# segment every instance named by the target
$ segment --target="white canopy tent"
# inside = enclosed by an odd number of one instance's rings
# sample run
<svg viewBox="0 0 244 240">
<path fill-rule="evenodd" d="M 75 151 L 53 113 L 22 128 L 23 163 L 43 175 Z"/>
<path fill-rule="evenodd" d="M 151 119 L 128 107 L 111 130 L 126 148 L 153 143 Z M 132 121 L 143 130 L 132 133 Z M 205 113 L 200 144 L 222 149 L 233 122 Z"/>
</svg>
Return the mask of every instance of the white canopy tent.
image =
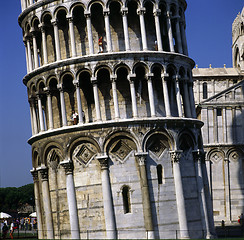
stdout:
<svg viewBox="0 0 244 240">
<path fill-rule="evenodd" d="M 37 217 L 36 212 L 34 212 L 29 215 L 31 217 Z"/>
<path fill-rule="evenodd" d="M 12 216 L 6 213 L 2 212 L 0 212 L 0 219 L 9 218 L 13 217 Z"/>
</svg>

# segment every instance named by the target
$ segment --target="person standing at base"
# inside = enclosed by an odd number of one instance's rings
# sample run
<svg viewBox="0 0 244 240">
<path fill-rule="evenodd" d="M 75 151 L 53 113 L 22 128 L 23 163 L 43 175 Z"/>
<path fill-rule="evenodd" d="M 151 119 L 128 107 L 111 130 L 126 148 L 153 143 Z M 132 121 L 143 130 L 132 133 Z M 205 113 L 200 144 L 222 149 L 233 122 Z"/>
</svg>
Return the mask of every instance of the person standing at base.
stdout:
<svg viewBox="0 0 244 240">
<path fill-rule="evenodd" d="M 2 228 L 2 238 L 5 239 L 6 239 L 7 231 L 8 233 L 8 228 L 6 224 L 5 222 Z"/>
<path fill-rule="evenodd" d="M 11 239 L 13 239 L 14 227 L 14 222 L 11 222 L 10 229 L 10 235 Z"/>
</svg>

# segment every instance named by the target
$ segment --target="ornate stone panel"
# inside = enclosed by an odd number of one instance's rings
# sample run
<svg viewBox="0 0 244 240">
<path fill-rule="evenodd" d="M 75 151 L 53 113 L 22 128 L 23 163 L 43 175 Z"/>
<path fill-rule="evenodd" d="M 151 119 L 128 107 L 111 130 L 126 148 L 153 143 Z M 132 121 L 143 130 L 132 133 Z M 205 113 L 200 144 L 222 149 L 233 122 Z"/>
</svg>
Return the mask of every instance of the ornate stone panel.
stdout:
<svg viewBox="0 0 244 240">
<path fill-rule="evenodd" d="M 74 151 L 72 156 L 74 160 L 85 167 L 87 167 L 89 164 L 94 158 L 96 154 L 96 148 L 90 143 L 84 143 L 76 147 Z"/>
<path fill-rule="evenodd" d="M 124 163 L 128 158 L 133 150 L 133 148 L 134 147 L 130 146 L 129 140 L 125 139 L 121 139 L 117 141 L 112 145 L 110 153 L 114 157 L 122 163 Z"/>
<path fill-rule="evenodd" d="M 61 159 L 62 154 L 60 150 L 56 148 L 52 148 L 54 149 L 50 150 L 47 156 L 47 162 L 48 166 L 54 170 L 57 169 L 57 168 L 59 164 L 62 159 Z"/>
</svg>

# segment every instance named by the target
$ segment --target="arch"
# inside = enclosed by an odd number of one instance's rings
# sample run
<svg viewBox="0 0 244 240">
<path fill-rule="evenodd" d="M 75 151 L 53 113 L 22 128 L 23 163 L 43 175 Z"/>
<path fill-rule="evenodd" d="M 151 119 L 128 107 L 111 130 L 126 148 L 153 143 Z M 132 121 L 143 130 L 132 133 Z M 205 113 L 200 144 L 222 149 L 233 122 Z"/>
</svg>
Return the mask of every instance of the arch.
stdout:
<svg viewBox="0 0 244 240">
<path fill-rule="evenodd" d="M 98 72 L 102 70 L 103 69 L 104 69 L 108 71 L 111 76 L 113 72 L 110 66 L 103 64 L 97 64 L 97 65 L 94 70 L 94 76 L 97 77 Z"/>
<path fill-rule="evenodd" d="M 75 12 L 73 12 L 76 7 L 82 7 L 84 11 L 86 9 L 86 5 L 85 7 L 84 3 L 80 2 L 75 2 L 73 3 L 72 3 L 69 9 L 69 13 L 72 17 L 74 13 Z"/>
<path fill-rule="evenodd" d="M 87 11 L 90 12 L 91 12 L 91 9 L 94 4 L 100 4 L 104 10 L 104 6 L 105 6 L 103 1 L 99 0 L 91 0 L 88 5 L 87 7 Z"/>
<path fill-rule="evenodd" d="M 71 16 L 73 17 L 73 21 L 74 31 L 76 42 L 75 46 L 76 48 L 76 52 L 77 56 L 83 55 L 87 55 L 88 52 L 89 54 L 89 48 L 87 40 L 86 40 L 88 36 L 87 33 L 87 24 L 85 14 L 85 6 L 81 3 L 76 3 L 72 5 L 72 9 Z"/>
<path fill-rule="evenodd" d="M 41 164 L 39 152 L 36 148 L 33 148 L 32 153 L 32 165 L 35 170 L 36 168 L 41 166 Z"/>
<path fill-rule="evenodd" d="M 140 5 L 140 1 L 135 0 L 131 0 L 126 2 L 126 7 L 128 7 L 128 12 L 127 17 L 128 27 L 130 46 L 132 51 L 141 51 L 142 49 L 142 40 L 141 33 L 139 15 L 138 17 L 137 11 Z"/>
<path fill-rule="evenodd" d="M 82 106 L 83 111 L 85 115 L 85 118 L 82 120 L 85 122 L 93 122 L 93 119 L 95 119 L 95 110 L 94 99 L 93 88 L 91 80 L 92 72 L 88 69 L 81 69 L 77 74 L 77 79 L 79 82 L 80 91 Z"/>
<path fill-rule="evenodd" d="M 67 153 L 69 157 L 69 158 L 73 160 L 72 155 L 73 154 L 75 149 L 80 145 L 84 143 L 89 143 L 93 145 L 96 149 L 97 154 L 98 153 L 101 153 L 101 147 L 98 141 L 95 140 L 97 139 L 90 137 L 84 136 L 80 136 L 76 138 L 71 140 L 71 143 L 67 151 L 69 153 Z"/>
<path fill-rule="evenodd" d="M 131 72 L 131 68 L 125 63 L 121 62 L 121 63 L 116 64 L 114 67 L 113 73 L 117 75 L 117 71 L 121 68 L 125 68 L 126 69 L 128 74 Z"/>
<path fill-rule="evenodd" d="M 143 2 L 144 8 L 145 6 L 146 11 L 144 15 L 145 24 L 145 28 L 147 36 L 147 42 L 148 50 L 152 50 L 153 51 L 158 50 L 156 46 L 157 37 L 156 34 L 155 21 L 154 12 L 155 6 L 154 1 L 148 0 L 147 0 Z"/>
<path fill-rule="evenodd" d="M 106 8 L 110 8 L 110 4 L 113 2 L 116 2 L 121 5 L 119 6 L 122 7 L 123 6 L 123 2 L 120 0 L 108 0 L 106 4 Z"/>
<path fill-rule="evenodd" d="M 114 52 L 125 51 L 124 31 L 123 28 L 122 13 L 121 15 L 122 4 L 121 2 L 116 0 L 111 0 L 113 1 L 109 1 L 109 7 L 108 5 L 109 11 L 109 15 L 110 29 L 112 41 L 112 47 Z"/>
<path fill-rule="evenodd" d="M 240 69 L 240 54 L 238 46 L 235 47 L 234 58 L 234 66 L 239 69 Z"/>
<path fill-rule="evenodd" d="M 45 18 L 48 17 L 50 17 L 52 20 L 53 16 L 52 18 L 52 13 L 50 11 L 46 10 L 41 14 L 41 18 L 40 18 L 42 23 L 46 22 L 45 21 Z"/>
<path fill-rule="evenodd" d="M 42 93 L 40 92 L 44 92 L 44 87 L 45 89 L 46 85 L 43 79 L 40 79 L 38 80 L 36 86 L 37 84 L 37 92 Z"/>
<path fill-rule="evenodd" d="M 54 9 L 53 15 L 53 19 L 57 19 L 57 16 L 60 11 L 64 10 L 66 13 L 67 14 L 68 14 L 68 10 L 65 5 L 60 5 Z"/>
<path fill-rule="evenodd" d="M 115 142 L 118 138 L 125 138 L 129 139 L 135 144 L 136 150 L 136 151 L 140 151 L 141 148 L 140 143 L 140 142 L 135 135 L 131 132 L 124 130 L 118 130 L 116 131 L 111 131 L 110 134 L 109 132 L 105 138 L 101 147 L 104 153 L 108 153 L 109 148 L 111 144 L 111 143 Z"/>
<path fill-rule="evenodd" d="M 149 143 L 151 139 L 155 138 L 155 145 L 160 144 L 160 141 L 162 141 L 162 145 L 164 145 L 170 149 L 170 150 L 174 150 L 175 148 L 175 142 L 173 136 L 168 132 L 165 131 L 167 130 L 161 131 L 163 130 L 156 130 L 152 131 L 152 130 L 148 132 L 147 132 L 144 137 L 142 143 L 142 148 L 144 152 L 147 152 L 148 148 L 150 144 Z"/>
<path fill-rule="evenodd" d="M 58 154 L 60 158 L 64 159 L 65 158 L 65 154 L 63 150 L 63 148 L 59 143 L 51 141 L 52 142 L 47 143 L 44 147 L 43 152 L 42 165 L 43 163 L 46 167 L 47 165 L 47 157 L 50 152 L 52 149 L 56 149 L 58 150 Z"/>
<path fill-rule="evenodd" d="M 177 139 L 177 143 L 178 149 L 185 151 L 186 150 L 190 150 L 188 149 L 192 148 L 192 150 L 196 150 L 198 146 L 197 147 L 197 142 L 193 133 L 188 129 L 183 129 L 178 135 Z"/>
</svg>

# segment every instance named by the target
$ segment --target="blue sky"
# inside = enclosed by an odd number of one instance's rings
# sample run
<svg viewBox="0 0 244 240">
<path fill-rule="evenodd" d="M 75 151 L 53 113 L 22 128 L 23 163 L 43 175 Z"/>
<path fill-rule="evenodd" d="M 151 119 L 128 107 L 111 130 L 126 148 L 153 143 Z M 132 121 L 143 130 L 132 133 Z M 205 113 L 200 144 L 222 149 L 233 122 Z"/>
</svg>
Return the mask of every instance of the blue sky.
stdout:
<svg viewBox="0 0 244 240">
<path fill-rule="evenodd" d="M 30 173 L 31 165 L 31 147 L 26 143 L 31 135 L 30 114 L 26 88 L 23 84 L 22 80 L 26 73 L 25 49 L 22 39 L 22 31 L 18 24 L 18 16 L 21 12 L 20 5 L 20 0 L 6 0 L 1 2 L 0 28 L 1 30 L 0 45 L 0 187 L 18 187 L 32 182 L 32 178 Z M 231 44 L 232 46 L 231 31 L 232 23 L 238 13 L 242 10 L 243 5 L 243 0 L 187 0 L 188 6 L 186 13 L 187 31 L 187 36 L 189 55 L 200 67 L 208 67 L 210 63 L 214 67 L 223 67 L 224 63 L 228 67 L 232 66 Z"/>
</svg>

